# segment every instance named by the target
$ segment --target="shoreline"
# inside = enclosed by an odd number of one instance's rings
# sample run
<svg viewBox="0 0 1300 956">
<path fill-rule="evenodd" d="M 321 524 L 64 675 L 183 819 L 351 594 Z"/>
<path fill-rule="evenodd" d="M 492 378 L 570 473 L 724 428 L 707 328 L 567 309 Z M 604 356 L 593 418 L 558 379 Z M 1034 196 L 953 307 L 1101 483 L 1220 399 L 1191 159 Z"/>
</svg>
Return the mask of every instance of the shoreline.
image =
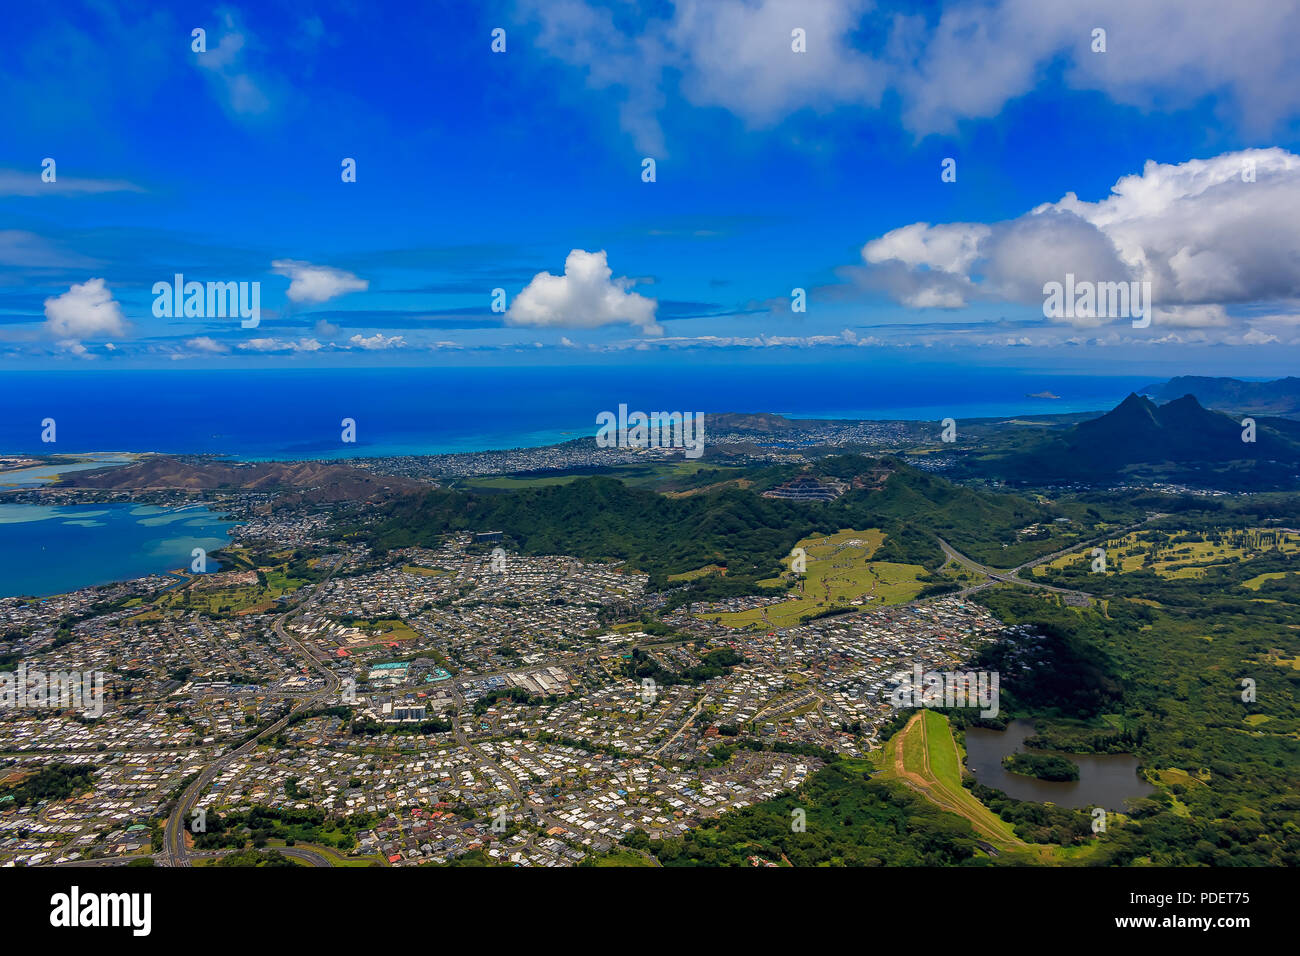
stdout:
<svg viewBox="0 0 1300 956">
<path fill-rule="evenodd" d="M 348 450 L 334 449 L 334 453 L 290 454 L 268 454 L 258 448 L 246 451 L 218 450 L 177 450 L 91 451 L 45 454 L 0 451 L 0 458 L 40 458 L 97 459 L 126 458 L 132 461 L 147 457 L 198 458 L 254 463 L 287 463 L 310 462 L 346 463 L 351 460 L 373 460 L 389 458 L 439 458 L 538 451 L 562 447 L 571 443 L 595 438 L 597 430 L 594 422 L 589 429 L 581 430 L 574 427 L 536 430 L 520 435 L 525 442 L 529 436 L 549 435 L 560 439 L 535 443 L 466 444 L 456 443 L 452 445 L 391 443 L 359 446 Z M 704 419 L 767 416 L 777 416 L 796 428 L 827 424 L 849 427 L 856 424 L 920 426 L 952 417 L 969 424 L 988 424 L 1104 414 L 1108 409 L 1090 401 L 1078 403 L 1087 407 L 1073 408 L 1060 406 L 1060 397 L 1035 400 L 1048 406 L 1038 411 L 1021 407 L 996 414 L 964 414 L 959 407 L 954 414 L 878 417 L 847 413 L 810 415 L 775 412 L 703 412 Z M 35 464 L 0 472 L 0 487 L 6 476 L 40 468 L 63 468 L 54 464 Z M 131 462 L 104 461 L 105 467 Z"/>
</svg>

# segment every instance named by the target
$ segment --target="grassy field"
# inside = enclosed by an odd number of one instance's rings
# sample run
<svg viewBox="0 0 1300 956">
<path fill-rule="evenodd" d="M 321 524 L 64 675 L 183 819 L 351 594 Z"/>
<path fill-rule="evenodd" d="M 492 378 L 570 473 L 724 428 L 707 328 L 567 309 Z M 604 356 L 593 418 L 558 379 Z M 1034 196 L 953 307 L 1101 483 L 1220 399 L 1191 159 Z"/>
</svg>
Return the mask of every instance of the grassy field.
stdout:
<svg viewBox="0 0 1300 956">
<path fill-rule="evenodd" d="M 1289 575 L 1300 574 L 1300 572 L 1269 572 L 1261 574 L 1242 582 L 1242 586 L 1252 590 L 1259 590 L 1264 582 L 1270 580 L 1281 580 Z"/>
<path fill-rule="evenodd" d="M 853 606 L 855 601 L 867 608 L 903 603 L 913 599 L 925 585 L 917 578 L 926 572 L 921 566 L 870 560 L 885 539 L 884 533 L 876 529 L 861 531 L 847 529 L 828 536 L 809 536 L 796 544 L 806 552 L 806 571 L 802 578 L 787 570 L 782 578 L 759 582 L 766 585 L 778 585 L 792 578 L 799 583 L 790 600 L 769 607 L 716 615 L 712 618 L 729 627 L 786 627 L 798 624 L 801 617 L 837 607 Z M 783 562 L 789 567 L 792 559 L 788 556 Z"/>
<path fill-rule="evenodd" d="M 270 609 L 275 606 L 275 599 L 296 589 L 275 588 L 252 584 L 213 588 L 179 588 L 162 596 L 156 604 L 157 610 L 171 610 L 186 609 L 216 614 L 234 615 Z"/>
<path fill-rule="evenodd" d="M 471 479 L 465 482 L 465 486 L 472 489 L 509 490 L 516 490 L 566 484 L 578 479 L 579 475 L 557 475 L 522 478 L 507 476 L 497 476 Z"/>
<path fill-rule="evenodd" d="M 271 609 L 276 606 L 276 599 L 297 591 L 306 581 L 287 573 L 293 551 L 275 552 L 266 556 L 269 563 L 259 565 L 252 554 L 245 549 L 233 547 L 222 552 L 223 563 L 228 565 L 214 577 L 194 576 L 184 585 L 165 592 L 153 602 L 152 609 L 158 611 L 185 609 L 220 615 L 238 615 Z M 266 584 L 257 583 L 218 585 L 223 579 L 221 575 L 250 571 L 261 574 Z"/>
<path fill-rule="evenodd" d="M 413 640 L 419 636 L 406 622 L 399 618 L 385 618 L 371 621 L 357 620 L 354 624 L 372 636 L 375 643 L 397 642 Z M 359 644 L 355 646 L 364 646 Z"/>
<path fill-rule="evenodd" d="M 649 486 L 663 482 L 668 483 L 690 478 L 705 470 L 716 474 L 718 481 L 711 483 L 709 487 L 725 482 L 744 473 L 744 469 L 711 464 L 698 460 L 681 460 L 669 463 L 661 463 L 645 466 L 633 466 L 614 475 L 634 486 Z"/>
<path fill-rule="evenodd" d="M 639 853 L 625 850 L 617 850 L 610 853 L 595 856 L 588 865 L 596 867 L 655 867 L 654 861 L 648 857 Z"/>
<path fill-rule="evenodd" d="M 914 732 L 910 729 L 904 731 L 898 744 L 901 749 L 903 770 L 906 774 L 921 774 L 925 768 L 925 759 L 926 739 L 924 734 L 920 732 L 921 728 L 917 727 Z"/>
<path fill-rule="evenodd" d="M 1055 845 L 1026 843 L 1016 835 L 1012 826 L 1000 818 L 961 785 L 962 759 L 946 715 L 924 709 L 872 756 L 882 771 L 875 778 L 904 782 L 943 810 L 959 815 L 969 822 L 979 838 L 994 848 L 998 853 L 1026 863 L 1060 863 L 1079 860 L 1094 851 L 1092 845 L 1068 848 Z"/>
<path fill-rule="evenodd" d="M 653 487 L 661 484 L 669 486 L 672 494 L 690 494 L 702 489 L 671 490 L 671 486 L 692 478 L 703 469 L 717 474 L 718 482 L 710 483 L 711 487 L 735 478 L 743 473 L 744 469 L 707 464 L 697 460 L 680 461 L 625 465 L 601 469 L 601 473 L 620 480 L 633 487 Z M 506 491 L 562 485 L 587 476 L 588 472 L 570 474 L 562 473 L 519 476 L 512 475 L 472 478 L 459 482 L 457 486 L 473 490 Z"/>
<path fill-rule="evenodd" d="M 936 742 L 928 747 L 929 766 L 935 777 L 947 788 L 961 788 L 961 772 L 959 756 L 946 717 L 926 710 L 925 715 L 927 722 L 927 741 L 933 740 Z"/>
<path fill-rule="evenodd" d="M 968 820 L 980 838 L 1001 851 L 1023 850 L 1029 846 L 1016 836 L 1010 825 L 1003 821 L 961 786 L 959 757 L 947 718 L 941 714 L 927 710 L 919 713 L 887 743 L 882 752 L 880 778 L 901 780 L 942 808 Z"/>
<path fill-rule="evenodd" d="M 1288 658 L 1279 651 L 1273 650 L 1260 656 L 1266 662 L 1272 665 L 1296 670 L 1300 670 L 1300 656 L 1292 657 Z"/>
<path fill-rule="evenodd" d="M 1286 554 L 1300 554 L 1300 535 L 1269 529 L 1251 529 L 1243 531 L 1224 532 L 1219 541 L 1167 540 L 1169 536 L 1158 532 L 1140 531 L 1107 541 L 1105 547 L 1109 570 L 1121 572 L 1149 568 L 1162 577 L 1171 579 L 1203 577 L 1207 568 L 1259 556 L 1275 548 Z M 1090 550 L 1063 556 L 1046 566 L 1058 569 L 1090 567 L 1092 559 Z M 1258 576 L 1244 585 L 1257 590 L 1264 579 L 1283 575 L 1279 573 Z"/>
<path fill-rule="evenodd" d="M 668 575 L 669 582 L 693 580 L 726 570 L 719 565 L 708 565 L 691 571 L 676 574 Z"/>
<path fill-rule="evenodd" d="M 316 844 L 301 842 L 296 842 L 293 848 L 314 852 L 326 858 L 335 867 L 368 867 L 376 865 L 387 865 L 385 860 L 377 855 L 348 856 L 340 853 L 337 849 Z M 271 848 L 282 848 L 287 847 L 287 843 L 280 839 L 270 839 L 267 845 Z"/>
</svg>

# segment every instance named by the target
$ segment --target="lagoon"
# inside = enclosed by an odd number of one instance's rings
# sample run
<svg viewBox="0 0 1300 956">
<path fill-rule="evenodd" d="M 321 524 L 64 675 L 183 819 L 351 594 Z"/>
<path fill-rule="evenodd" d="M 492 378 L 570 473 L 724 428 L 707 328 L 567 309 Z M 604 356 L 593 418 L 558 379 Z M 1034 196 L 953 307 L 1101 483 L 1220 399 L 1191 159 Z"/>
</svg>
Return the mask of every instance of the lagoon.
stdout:
<svg viewBox="0 0 1300 956">
<path fill-rule="evenodd" d="M 1002 791 L 1014 799 L 1046 803 L 1077 809 L 1100 807 L 1113 811 L 1125 811 L 1125 801 L 1144 797 L 1155 789 L 1137 775 L 1138 758 L 1131 754 L 1101 754 L 1095 755 L 1061 754 L 1079 766 L 1080 776 L 1078 781 L 1054 782 L 1008 772 L 1001 764 L 1002 757 L 1015 752 L 1042 752 L 1024 747 L 1023 741 L 1034 734 L 1034 723 L 1027 720 L 1014 720 L 1004 732 L 971 727 L 965 731 L 966 765 L 980 783 Z"/>
<path fill-rule="evenodd" d="M 20 595 L 43 596 L 190 567 L 192 549 L 199 547 L 211 552 L 230 543 L 229 530 L 236 522 L 201 505 L 172 508 L 133 504 L 101 504 L 74 506 L 0 503 L 0 598 Z M 209 559 L 208 571 L 217 570 L 217 562 Z"/>
<path fill-rule="evenodd" d="M 25 490 L 54 484 L 61 474 L 129 464 L 139 456 L 122 453 L 88 453 L 80 456 L 90 460 L 73 463 L 47 464 L 0 472 L 0 491 Z"/>
</svg>

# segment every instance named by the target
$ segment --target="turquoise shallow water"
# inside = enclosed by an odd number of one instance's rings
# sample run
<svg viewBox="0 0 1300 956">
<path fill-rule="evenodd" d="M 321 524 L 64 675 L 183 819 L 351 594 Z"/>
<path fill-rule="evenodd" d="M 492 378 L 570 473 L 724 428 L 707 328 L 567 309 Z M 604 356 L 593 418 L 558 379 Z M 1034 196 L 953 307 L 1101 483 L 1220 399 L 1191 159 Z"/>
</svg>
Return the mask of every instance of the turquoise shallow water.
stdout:
<svg viewBox="0 0 1300 956">
<path fill-rule="evenodd" d="M 53 484 L 59 475 L 112 466 L 119 466 L 129 463 L 133 460 L 131 456 L 111 453 L 89 453 L 82 456 L 93 460 L 73 464 L 42 465 L 0 472 L 0 492 L 8 490 L 24 490 L 46 486 Z"/>
<path fill-rule="evenodd" d="M 57 506 L 0 503 L 0 596 L 28 595 L 45 596 L 88 586 L 144 576 L 190 565 L 192 548 L 201 547 L 210 552 L 230 543 L 228 531 L 236 522 L 200 506 L 169 508 L 128 504 Z M 209 560 L 209 570 L 216 570 L 216 562 Z"/>
<path fill-rule="evenodd" d="M 705 412 L 775 412 L 798 418 L 890 418 L 930 420 L 1110 409 L 1134 389 L 1162 376 L 1104 376 L 970 367 L 899 365 L 884 362 L 807 366 L 704 365 L 685 359 L 667 367 L 456 369 L 382 369 L 242 371 L 167 371 L 12 373 L 0 378 L 0 453 L 78 453 L 90 450 L 217 454 L 248 458 L 296 459 L 443 453 L 542 445 L 596 434 L 596 415 L 625 403 L 632 409 Z M 47 416 L 58 420 L 58 443 L 42 444 L 39 423 Z M 356 421 L 356 443 L 341 441 L 343 418 Z M 220 395 L 221 401 L 195 402 L 201 395 Z M 1029 398 L 1047 390 L 1059 399 Z"/>
</svg>

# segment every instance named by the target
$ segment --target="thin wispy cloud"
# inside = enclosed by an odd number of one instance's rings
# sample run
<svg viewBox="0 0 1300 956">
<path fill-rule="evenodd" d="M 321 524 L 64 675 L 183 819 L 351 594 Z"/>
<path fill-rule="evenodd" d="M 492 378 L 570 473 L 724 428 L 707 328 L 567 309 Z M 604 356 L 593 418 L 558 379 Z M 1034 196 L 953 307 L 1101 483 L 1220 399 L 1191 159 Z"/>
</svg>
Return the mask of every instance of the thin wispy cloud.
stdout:
<svg viewBox="0 0 1300 956">
<path fill-rule="evenodd" d="M 125 180 L 87 178 L 57 174 L 55 181 L 43 181 L 40 168 L 27 172 L 11 169 L 0 170 L 0 197 L 10 196 L 33 197 L 63 197 L 96 195 L 108 193 L 145 193 L 145 188 Z"/>
<path fill-rule="evenodd" d="M 208 76 L 211 85 L 220 102 L 232 115 L 243 118 L 260 116 L 269 112 L 274 104 L 268 91 L 271 81 L 266 77 L 257 74 L 249 64 L 250 56 L 249 49 L 257 40 L 244 25 L 238 13 L 230 8 L 218 10 L 219 25 L 208 39 L 207 50 L 193 53 L 195 65 Z"/>
<path fill-rule="evenodd" d="M 803 110 L 821 113 L 842 106 L 875 111 L 887 91 L 899 97 L 903 126 L 918 136 L 953 133 L 959 121 L 996 116 L 1009 102 L 1034 89 L 1049 66 L 1063 61 L 1062 81 L 1071 89 L 1099 91 L 1120 103 L 1149 107 L 1157 103 L 1186 107 L 1209 95 L 1220 96 L 1247 131 L 1262 132 L 1299 114 L 1300 67 L 1292 52 L 1300 43 L 1300 21 L 1289 4 L 1260 0 L 1242 0 L 1229 17 L 1215 0 L 1099 0 L 1086 6 L 1029 0 L 953 3 L 931 18 L 903 4 L 847 0 L 674 0 L 656 17 L 634 25 L 597 2 L 520 0 L 520 14 L 539 29 L 539 48 L 584 74 L 590 87 L 615 95 L 620 123 L 641 150 L 654 155 L 672 154 L 674 145 L 663 132 L 662 118 L 678 94 L 689 106 L 725 108 L 750 126 L 767 127 Z M 1092 31 L 1101 26 L 1107 31 L 1107 54 L 1093 53 Z M 793 50 L 795 29 L 804 31 L 805 53 Z"/>
</svg>

